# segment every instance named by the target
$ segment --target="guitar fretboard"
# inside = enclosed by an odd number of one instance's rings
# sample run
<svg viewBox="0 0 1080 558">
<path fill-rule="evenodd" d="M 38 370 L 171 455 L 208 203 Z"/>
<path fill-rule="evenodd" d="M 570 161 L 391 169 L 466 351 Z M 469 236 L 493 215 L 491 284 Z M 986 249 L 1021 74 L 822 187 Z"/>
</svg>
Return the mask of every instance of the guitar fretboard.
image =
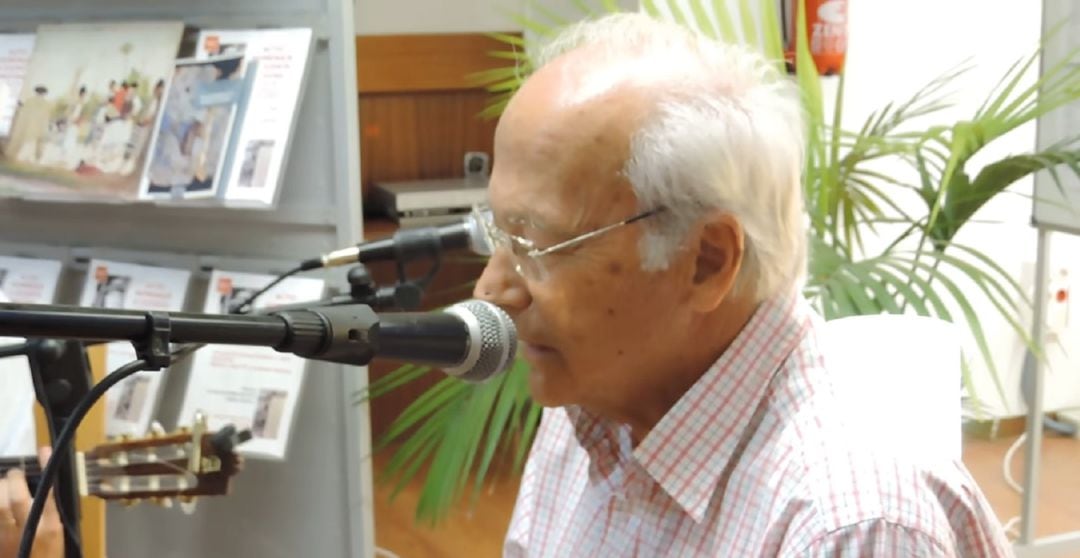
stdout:
<svg viewBox="0 0 1080 558">
<path fill-rule="evenodd" d="M 34 477 L 39 476 L 43 469 L 39 463 L 36 456 L 28 455 L 30 456 L 6 457 L 0 457 L 0 474 L 6 474 L 9 469 L 20 469 L 24 471 L 27 476 Z"/>
</svg>

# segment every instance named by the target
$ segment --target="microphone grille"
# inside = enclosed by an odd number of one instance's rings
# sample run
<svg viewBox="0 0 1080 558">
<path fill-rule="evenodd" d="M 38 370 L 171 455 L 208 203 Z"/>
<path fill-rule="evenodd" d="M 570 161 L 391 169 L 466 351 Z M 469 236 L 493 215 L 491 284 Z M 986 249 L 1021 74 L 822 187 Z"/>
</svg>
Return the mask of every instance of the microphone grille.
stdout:
<svg viewBox="0 0 1080 558">
<path fill-rule="evenodd" d="M 463 311 L 475 317 L 479 330 L 479 340 L 474 336 L 472 341 L 479 341 L 479 354 L 475 363 L 467 369 L 456 371 L 455 376 L 470 382 L 483 382 L 509 369 L 514 362 L 517 346 L 516 329 L 510 316 L 498 306 L 488 302 L 474 299 L 455 304 L 453 308 L 459 312 Z"/>
</svg>

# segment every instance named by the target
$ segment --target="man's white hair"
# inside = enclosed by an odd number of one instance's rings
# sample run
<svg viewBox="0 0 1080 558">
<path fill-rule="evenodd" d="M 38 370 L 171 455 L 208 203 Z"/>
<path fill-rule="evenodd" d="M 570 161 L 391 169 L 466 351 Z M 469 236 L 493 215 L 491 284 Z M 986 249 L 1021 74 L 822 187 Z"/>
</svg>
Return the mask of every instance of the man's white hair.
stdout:
<svg viewBox="0 0 1080 558">
<path fill-rule="evenodd" d="M 690 70 L 682 78 L 649 85 L 656 102 L 631 140 L 631 151 L 624 170 L 643 209 L 665 207 L 666 211 L 649 220 L 641 245 L 643 265 L 647 270 L 666 268 L 674 252 L 683 244 L 690 229 L 707 213 L 717 210 L 733 213 L 744 229 L 745 253 L 734 290 L 758 301 L 794 287 L 806 275 L 807 239 L 801 182 L 805 140 L 804 121 L 798 90 L 793 81 L 761 55 L 742 47 L 715 41 L 677 24 L 660 21 L 639 13 L 619 13 L 570 25 L 531 56 L 537 68 L 569 51 L 585 47 L 602 60 L 621 63 L 655 55 Z"/>
</svg>

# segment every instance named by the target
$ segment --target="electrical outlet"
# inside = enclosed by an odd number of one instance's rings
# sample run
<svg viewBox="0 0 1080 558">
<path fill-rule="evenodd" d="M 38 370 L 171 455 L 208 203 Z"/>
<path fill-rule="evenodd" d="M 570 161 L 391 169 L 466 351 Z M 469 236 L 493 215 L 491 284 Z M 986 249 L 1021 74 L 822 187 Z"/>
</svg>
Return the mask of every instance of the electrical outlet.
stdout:
<svg viewBox="0 0 1080 558">
<path fill-rule="evenodd" d="M 1070 409 L 1072 410 L 1059 411 L 1055 412 L 1057 419 L 1062 422 L 1072 425 L 1074 428 L 1074 438 L 1080 438 L 1080 409 Z"/>
<path fill-rule="evenodd" d="M 1051 335 L 1060 335 L 1069 327 L 1070 285 L 1070 277 L 1067 269 L 1061 268 L 1052 272 L 1048 287 L 1048 299 L 1046 309 L 1046 324 L 1048 331 Z"/>
</svg>

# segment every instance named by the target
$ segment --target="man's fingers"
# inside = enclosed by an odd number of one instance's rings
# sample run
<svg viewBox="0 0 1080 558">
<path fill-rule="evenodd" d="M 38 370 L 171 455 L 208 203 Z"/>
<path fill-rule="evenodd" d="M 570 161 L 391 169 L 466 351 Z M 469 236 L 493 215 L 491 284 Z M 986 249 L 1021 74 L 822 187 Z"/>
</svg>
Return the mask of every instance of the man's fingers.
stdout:
<svg viewBox="0 0 1080 558">
<path fill-rule="evenodd" d="M 49 491 L 39 526 L 38 534 L 57 532 L 61 531 L 62 525 L 55 498 L 55 486 Z M 48 446 L 43 446 L 38 449 L 39 461 L 43 470 L 52 454 L 52 448 Z"/>
<path fill-rule="evenodd" d="M 7 474 L 7 482 L 10 501 L 10 507 L 16 519 L 20 525 L 24 525 L 31 505 L 31 497 L 25 476 L 21 469 L 10 469 Z"/>
<path fill-rule="evenodd" d="M 15 517 L 10 505 L 10 497 L 8 487 L 9 483 L 6 477 L 0 477 L 0 528 L 10 526 L 16 523 Z"/>
<path fill-rule="evenodd" d="M 52 453 L 52 448 L 48 446 L 43 446 L 38 448 L 38 455 L 40 466 L 44 469 Z"/>
</svg>

